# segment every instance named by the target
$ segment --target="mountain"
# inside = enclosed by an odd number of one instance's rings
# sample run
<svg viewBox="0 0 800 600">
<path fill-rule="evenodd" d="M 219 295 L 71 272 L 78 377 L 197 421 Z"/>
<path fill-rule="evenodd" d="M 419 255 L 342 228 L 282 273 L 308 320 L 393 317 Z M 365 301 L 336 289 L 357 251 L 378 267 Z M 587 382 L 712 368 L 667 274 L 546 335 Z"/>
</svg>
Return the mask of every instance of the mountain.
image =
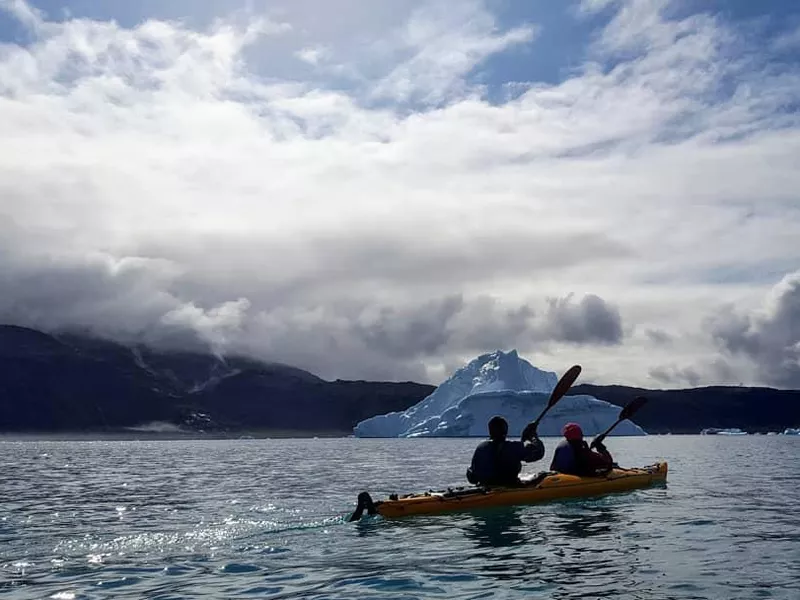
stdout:
<svg viewBox="0 0 800 600">
<path fill-rule="evenodd" d="M 130 347 L 114 342 L 76 334 L 53 335 L 18 326 L 0 326 L 0 431 L 10 432 L 115 430 L 154 422 L 169 423 L 190 429 L 219 430 L 266 429 L 349 433 L 359 420 L 387 411 L 405 409 L 430 393 L 434 387 L 415 383 L 348 381 L 326 381 L 306 371 L 282 364 L 266 363 L 242 357 L 220 357 L 210 353 L 166 352 L 143 347 Z"/>
<path fill-rule="evenodd" d="M 588 394 L 616 405 L 623 406 L 638 395 L 645 395 L 649 401 L 636 415 L 637 422 L 649 433 L 698 433 L 705 428 L 741 428 L 749 432 L 782 432 L 785 428 L 800 425 L 800 390 L 782 390 L 770 388 L 734 386 L 714 386 L 685 389 L 655 390 L 614 385 L 604 386 L 583 384 L 572 387 L 571 393 Z"/>
<path fill-rule="evenodd" d="M 354 430 L 357 437 L 403 437 L 486 436 L 487 421 L 494 415 L 501 415 L 509 422 L 509 435 L 518 436 L 524 427 L 542 412 L 558 379 L 555 373 L 540 370 L 519 356 L 515 349 L 507 353 L 499 351 L 480 355 L 458 370 L 425 399 L 407 410 L 372 417 L 357 424 Z M 550 410 L 539 426 L 539 434 L 543 436 L 559 436 L 562 426 L 568 422 L 578 422 L 587 436 L 597 434 L 616 421 L 620 410 L 614 405 L 585 394 L 565 397 Z M 624 421 L 614 431 L 614 435 L 644 435 L 644 431 L 632 422 Z"/>
<path fill-rule="evenodd" d="M 509 416 L 524 420 L 555 382 L 555 375 L 516 362 L 512 352 L 465 367 L 460 376 L 438 387 L 408 382 L 327 381 L 295 367 L 234 356 L 221 357 L 203 352 L 167 352 L 75 334 L 53 335 L 21 327 L 0 325 L 0 432 L 59 432 L 116 430 L 158 422 L 193 431 L 289 430 L 298 434 L 321 432 L 345 435 L 370 417 L 407 411 L 437 391 L 435 402 L 430 401 L 427 416 L 443 415 L 447 418 L 426 424 L 420 407 L 411 421 L 421 426 L 412 433 L 421 435 L 442 423 L 450 436 L 458 431 L 483 435 L 485 423 L 480 423 L 498 400 L 487 396 L 508 388 L 517 391 L 518 408 L 508 403 Z M 699 433 L 703 428 L 740 428 L 752 432 L 779 432 L 800 426 L 800 391 L 741 387 L 708 387 L 678 390 L 652 390 L 630 387 L 580 384 L 572 387 L 571 396 L 592 397 L 621 407 L 637 395 L 646 395 L 651 401 L 636 414 L 636 423 L 649 433 Z M 551 411 L 554 419 L 568 418 L 556 411 L 568 406 L 569 395 Z M 440 406 L 452 406 L 455 400 L 461 407 L 449 412 Z M 474 421 L 468 427 L 463 415 L 473 415 Z"/>
</svg>

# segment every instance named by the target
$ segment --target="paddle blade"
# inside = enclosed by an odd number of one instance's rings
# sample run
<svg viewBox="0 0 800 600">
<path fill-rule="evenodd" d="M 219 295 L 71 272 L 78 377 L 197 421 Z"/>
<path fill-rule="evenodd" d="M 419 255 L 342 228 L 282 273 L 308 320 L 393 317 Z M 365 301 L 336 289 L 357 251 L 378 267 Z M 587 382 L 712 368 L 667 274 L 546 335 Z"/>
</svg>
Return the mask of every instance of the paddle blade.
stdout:
<svg viewBox="0 0 800 600">
<path fill-rule="evenodd" d="M 629 419 L 648 401 L 644 396 L 636 396 L 629 404 L 624 407 L 615 423 L 611 425 L 608 429 L 595 438 L 590 447 L 595 447 L 603 441 L 614 428 L 624 420 Z"/>
<path fill-rule="evenodd" d="M 619 421 L 629 419 L 643 406 L 647 403 L 647 398 L 640 396 L 636 396 L 629 404 L 624 407 L 619 416 Z"/>
<path fill-rule="evenodd" d="M 579 376 L 582 369 L 580 365 L 574 365 L 561 377 L 551 394 L 547 407 L 549 408 L 556 404 L 569 390 Z"/>
</svg>

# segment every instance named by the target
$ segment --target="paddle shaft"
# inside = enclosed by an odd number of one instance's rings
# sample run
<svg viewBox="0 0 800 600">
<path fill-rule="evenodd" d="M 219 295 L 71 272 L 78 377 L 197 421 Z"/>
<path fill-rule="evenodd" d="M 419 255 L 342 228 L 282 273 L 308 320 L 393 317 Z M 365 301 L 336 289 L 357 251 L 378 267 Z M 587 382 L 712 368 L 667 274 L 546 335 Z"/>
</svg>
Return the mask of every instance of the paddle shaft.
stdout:
<svg viewBox="0 0 800 600">
<path fill-rule="evenodd" d="M 645 397 L 639 396 L 631 401 L 621 412 L 619 418 L 605 431 L 595 438 L 591 446 L 595 446 L 602 443 L 603 441 L 612 430 L 624 420 L 628 419 L 634 415 L 647 401 Z"/>
<path fill-rule="evenodd" d="M 536 431 L 539 424 L 549 410 L 566 394 L 577 379 L 581 371 L 580 365 L 574 365 L 561 377 L 551 393 L 548 403 L 536 420 L 526 426 L 525 430 L 531 430 Z"/>
</svg>

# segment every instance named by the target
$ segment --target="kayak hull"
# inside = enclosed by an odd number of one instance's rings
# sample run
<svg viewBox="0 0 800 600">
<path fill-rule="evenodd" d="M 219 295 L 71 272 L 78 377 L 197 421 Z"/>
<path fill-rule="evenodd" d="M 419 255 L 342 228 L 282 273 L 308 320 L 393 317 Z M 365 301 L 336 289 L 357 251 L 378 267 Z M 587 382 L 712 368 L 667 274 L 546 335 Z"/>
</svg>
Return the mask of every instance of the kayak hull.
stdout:
<svg viewBox="0 0 800 600">
<path fill-rule="evenodd" d="M 499 487 L 495 488 L 471 487 L 417 494 L 375 502 L 376 512 L 386 518 L 396 518 L 414 515 L 423 515 L 544 502 L 562 499 L 598 496 L 644 488 L 666 482 L 668 467 L 666 462 L 660 462 L 646 467 L 633 469 L 613 469 L 608 475 L 592 477 L 581 477 L 556 473 L 544 474 L 519 487 Z"/>
</svg>

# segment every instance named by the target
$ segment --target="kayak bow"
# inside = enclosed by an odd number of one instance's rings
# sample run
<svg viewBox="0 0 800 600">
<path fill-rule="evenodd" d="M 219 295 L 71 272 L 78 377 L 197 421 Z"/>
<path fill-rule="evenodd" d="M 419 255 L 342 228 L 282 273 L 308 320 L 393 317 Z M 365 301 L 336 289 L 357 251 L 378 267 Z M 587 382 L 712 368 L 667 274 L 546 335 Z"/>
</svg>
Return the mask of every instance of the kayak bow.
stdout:
<svg viewBox="0 0 800 600">
<path fill-rule="evenodd" d="M 358 495 L 358 506 L 349 521 L 358 521 L 365 510 L 369 514 L 378 514 L 387 518 L 396 518 L 414 515 L 426 515 L 457 511 L 536 503 L 562 499 L 597 496 L 648 487 L 654 484 L 666 482 L 668 467 L 666 462 L 659 462 L 647 467 L 630 469 L 614 468 L 610 473 L 601 476 L 583 477 L 552 472 L 542 473 L 516 487 L 493 487 L 471 486 L 402 496 L 392 495 L 386 500 L 374 501 L 366 491 Z"/>
</svg>

